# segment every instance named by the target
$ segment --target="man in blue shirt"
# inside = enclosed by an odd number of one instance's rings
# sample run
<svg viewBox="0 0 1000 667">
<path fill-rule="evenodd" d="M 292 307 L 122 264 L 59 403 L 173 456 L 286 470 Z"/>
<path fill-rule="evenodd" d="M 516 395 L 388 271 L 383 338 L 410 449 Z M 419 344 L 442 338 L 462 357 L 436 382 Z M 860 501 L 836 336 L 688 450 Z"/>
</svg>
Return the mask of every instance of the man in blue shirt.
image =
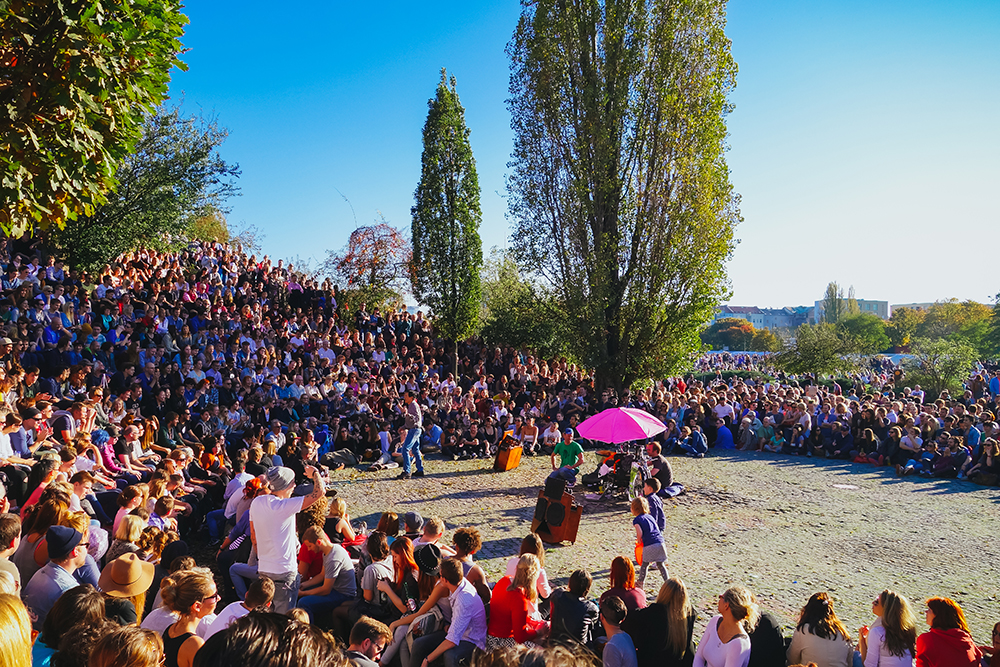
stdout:
<svg viewBox="0 0 1000 667">
<path fill-rule="evenodd" d="M 87 556 L 87 545 L 81 533 L 70 527 L 64 526 L 52 526 L 47 532 L 46 537 L 50 561 L 33 575 L 24 590 L 24 602 L 32 622 L 33 629 L 40 631 L 47 615 L 58 598 L 66 591 L 76 587 L 80 583 L 71 575 L 84 564 Z"/>
</svg>

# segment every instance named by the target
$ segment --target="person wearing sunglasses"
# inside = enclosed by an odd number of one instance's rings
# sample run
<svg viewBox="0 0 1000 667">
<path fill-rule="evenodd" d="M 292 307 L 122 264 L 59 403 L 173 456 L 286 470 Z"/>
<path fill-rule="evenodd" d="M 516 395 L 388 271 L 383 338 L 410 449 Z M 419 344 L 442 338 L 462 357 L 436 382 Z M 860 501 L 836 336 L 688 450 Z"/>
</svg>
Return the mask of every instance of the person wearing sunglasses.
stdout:
<svg viewBox="0 0 1000 667">
<path fill-rule="evenodd" d="M 205 642 L 196 632 L 200 622 L 205 618 L 213 614 L 220 598 L 211 571 L 206 568 L 195 568 L 191 570 L 181 571 L 164 578 L 161 584 L 161 593 L 164 604 L 167 608 L 179 614 L 179 619 L 167 628 L 163 635 L 165 667 L 191 667 L 196 654 Z"/>
<path fill-rule="evenodd" d="M 385 624 L 367 616 L 362 616 L 355 624 L 351 631 L 346 656 L 355 667 L 377 667 L 379 659 L 386 646 L 392 639 L 392 635 Z"/>
</svg>

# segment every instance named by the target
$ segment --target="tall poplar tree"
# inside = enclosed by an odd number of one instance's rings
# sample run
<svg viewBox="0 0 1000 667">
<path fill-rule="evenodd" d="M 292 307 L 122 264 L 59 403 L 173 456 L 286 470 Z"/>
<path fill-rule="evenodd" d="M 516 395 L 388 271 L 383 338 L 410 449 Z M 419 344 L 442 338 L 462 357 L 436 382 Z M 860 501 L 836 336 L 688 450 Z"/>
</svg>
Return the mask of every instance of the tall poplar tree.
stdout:
<svg viewBox="0 0 1000 667">
<path fill-rule="evenodd" d="M 436 96 L 428 101 L 429 110 L 423 133 L 422 169 L 412 209 L 412 288 L 417 301 L 429 306 L 437 331 L 454 343 L 453 366 L 457 372 L 457 346 L 459 340 L 471 334 L 476 323 L 480 304 L 480 267 L 482 263 L 482 251 L 479 228 L 481 222 L 480 189 L 463 108 L 458 97 L 455 78 L 449 80 L 443 68 Z"/>
<path fill-rule="evenodd" d="M 724 264 L 734 250 L 733 230 L 741 218 L 725 160 L 726 120 L 737 69 L 724 31 L 726 0 L 522 0 L 522 14 L 508 50 L 512 63 L 509 106 L 515 138 L 509 181 L 509 206 L 514 225 L 512 245 L 522 265 L 531 268 L 554 287 L 568 313 L 580 362 L 595 369 L 599 385 L 628 388 L 634 381 L 681 370 L 701 346 L 699 332 L 729 291 Z"/>
</svg>

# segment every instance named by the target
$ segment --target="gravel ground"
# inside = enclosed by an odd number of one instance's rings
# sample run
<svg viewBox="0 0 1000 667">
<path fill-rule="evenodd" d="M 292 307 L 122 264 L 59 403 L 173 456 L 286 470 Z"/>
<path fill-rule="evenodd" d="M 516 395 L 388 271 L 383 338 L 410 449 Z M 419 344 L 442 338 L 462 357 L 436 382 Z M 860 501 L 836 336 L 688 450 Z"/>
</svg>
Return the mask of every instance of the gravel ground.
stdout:
<svg viewBox="0 0 1000 667">
<path fill-rule="evenodd" d="M 991 543 L 996 529 L 998 490 L 955 480 L 897 479 L 890 469 L 834 461 L 734 452 L 698 459 L 672 458 L 675 479 L 686 485 L 687 493 L 665 503 L 670 573 L 683 579 L 700 617 L 698 633 L 713 612 L 717 596 L 731 584 L 746 585 L 757 595 L 763 608 L 777 615 L 790 633 L 802 605 L 812 593 L 826 589 L 836 599 L 836 611 L 854 636 L 861 624 L 871 624 L 870 601 L 886 586 L 906 595 L 914 605 L 919 631 L 923 631 L 923 599 L 933 595 L 952 597 L 963 606 L 976 640 L 988 644 L 993 623 L 1000 620 L 998 546 Z M 398 482 L 395 470 L 376 473 L 338 472 L 332 475 L 354 521 L 364 520 L 373 528 L 381 511 L 417 511 L 423 516 L 442 516 L 449 532 L 461 526 L 478 526 L 485 544 L 476 558 L 494 582 L 530 527 L 537 493 L 550 469 L 548 458 L 526 458 L 516 470 L 494 474 L 488 461 L 446 462 L 436 458 L 426 462 L 427 477 Z M 553 582 L 563 584 L 572 570 L 584 566 L 595 576 L 594 594 L 606 590 L 609 564 L 617 554 L 632 554 L 635 538 L 625 497 L 589 501 L 577 490 L 584 511 L 577 542 L 546 548 L 546 571 Z M 661 584 L 660 575 L 652 569 L 645 583 L 652 596 Z M 588 451 L 585 472 L 596 468 L 597 456 Z"/>
</svg>

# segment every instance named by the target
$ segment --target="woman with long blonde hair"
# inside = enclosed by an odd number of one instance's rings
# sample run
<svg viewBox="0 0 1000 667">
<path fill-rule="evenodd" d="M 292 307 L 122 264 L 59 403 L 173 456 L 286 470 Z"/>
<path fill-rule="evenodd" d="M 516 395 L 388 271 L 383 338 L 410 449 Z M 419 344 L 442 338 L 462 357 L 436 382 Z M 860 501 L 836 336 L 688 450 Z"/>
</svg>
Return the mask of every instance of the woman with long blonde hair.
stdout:
<svg viewBox="0 0 1000 667">
<path fill-rule="evenodd" d="M 513 577 L 505 577 L 496 584 L 490 604 L 490 614 L 486 644 L 488 650 L 500 648 L 510 648 L 536 639 L 547 630 L 547 623 L 533 618 L 537 596 L 537 579 L 541 566 L 535 554 L 527 553 L 520 557 Z"/>
<path fill-rule="evenodd" d="M 746 667 L 749 660 L 751 647 L 749 637 L 759 619 L 759 609 L 751 592 L 744 587 L 734 586 L 726 590 L 719 598 L 717 608 L 719 613 L 709 621 L 696 650 L 692 667 L 728 667 L 733 666 Z"/>
<path fill-rule="evenodd" d="M 661 587 L 655 601 L 646 607 L 629 613 L 620 628 L 630 635 L 636 648 L 639 667 L 677 667 L 690 664 L 695 652 L 693 640 L 695 613 L 683 581 L 672 576 Z"/>
<path fill-rule="evenodd" d="M 916 620 L 907 599 L 891 590 L 885 589 L 872 602 L 872 613 L 878 617 L 871 627 L 864 626 L 858 630 L 858 650 L 866 667 L 911 667 L 914 659 L 916 636 Z"/>
<path fill-rule="evenodd" d="M 30 667 L 32 663 L 32 647 L 31 624 L 25 606 L 19 598 L 13 595 L 5 594 L 0 594 L 0 667 Z"/>
</svg>

